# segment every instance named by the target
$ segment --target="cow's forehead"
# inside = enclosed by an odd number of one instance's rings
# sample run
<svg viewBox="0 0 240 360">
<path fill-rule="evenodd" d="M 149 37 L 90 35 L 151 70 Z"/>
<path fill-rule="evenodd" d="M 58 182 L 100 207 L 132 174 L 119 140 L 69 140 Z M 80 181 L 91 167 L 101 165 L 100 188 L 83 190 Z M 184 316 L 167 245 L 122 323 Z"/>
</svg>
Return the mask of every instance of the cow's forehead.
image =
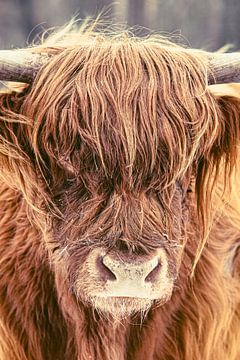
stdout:
<svg viewBox="0 0 240 360">
<path fill-rule="evenodd" d="M 38 150 L 50 159 L 60 162 L 63 157 L 71 159 L 70 163 L 81 173 L 103 176 L 107 174 L 110 178 L 120 178 L 126 183 L 155 181 L 161 177 L 163 185 L 168 185 L 182 177 L 193 161 L 203 139 L 208 119 L 212 114 L 210 95 L 206 89 L 206 71 L 205 62 L 199 57 L 179 47 L 167 46 L 163 42 L 155 40 L 141 41 L 115 39 L 111 42 L 103 37 L 99 41 L 95 38 L 73 47 L 66 47 L 59 51 L 42 70 L 27 98 L 27 105 L 23 110 L 33 121 L 34 136 L 38 142 Z"/>
</svg>

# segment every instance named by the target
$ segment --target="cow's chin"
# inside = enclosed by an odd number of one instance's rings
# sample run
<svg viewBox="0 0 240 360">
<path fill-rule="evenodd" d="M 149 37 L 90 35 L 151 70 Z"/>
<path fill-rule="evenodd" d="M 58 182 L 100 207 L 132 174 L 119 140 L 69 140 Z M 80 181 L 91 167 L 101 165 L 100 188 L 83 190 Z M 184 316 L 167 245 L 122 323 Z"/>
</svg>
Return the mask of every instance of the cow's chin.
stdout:
<svg viewBox="0 0 240 360">
<path fill-rule="evenodd" d="M 160 299 L 153 299 L 155 300 L 142 298 L 126 297 L 94 296 L 89 298 L 88 302 L 91 306 L 93 308 L 103 316 L 107 317 L 110 316 L 116 320 L 120 320 L 135 315 L 140 314 L 142 319 L 153 306 L 161 306 L 166 303 L 170 299 L 170 295 Z"/>
<path fill-rule="evenodd" d="M 144 299 L 140 298 L 126 297 L 103 297 L 97 296 L 89 299 L 93 308 L 103 315 L 107 316 L 110 315 L 116 319 L 120 319 L 128 317 L 136 314 L 140 312 L 142 314 L 147 313 L 153 304 L 154 300 Z"/>
</svg>

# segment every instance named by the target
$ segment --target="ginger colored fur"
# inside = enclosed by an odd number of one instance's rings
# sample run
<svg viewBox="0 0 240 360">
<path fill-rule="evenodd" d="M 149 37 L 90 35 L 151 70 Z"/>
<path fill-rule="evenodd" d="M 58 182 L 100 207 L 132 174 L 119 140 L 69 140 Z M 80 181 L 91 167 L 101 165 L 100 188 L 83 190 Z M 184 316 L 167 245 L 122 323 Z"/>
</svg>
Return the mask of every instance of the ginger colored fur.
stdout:
<svg viewBox="0 0 240 360">
<path fill-rule="evenodd" d="M 240 358 L 240 256 L 239 252 L 240 230 L 240 174 L 238 150 L 240 131 L 240 104 L 237 87 L 233 94 L 228 94 L 227 86 L 212 92 L 207 86 L 207 64 L 205 53 L 182 48 L 160 38 L 134 39 L 124 33 L 115 35 L 94 32 L 90 29 L 66 30 L 53 36 L 37 50 L 51 53 L 50 61 L 39 73 L 32 86 L 0 94 L 0 360 L 236 360 Z M 92 250 L 100 246 L 142 254 L 149 253 L 158 247 L 163 234 L 167 234 L 166 246 L 170 263 L 176 274 L 175 286 L 171 299 L 164 303 L 153 302 L 150 310 L 119 318 L 112 311 L 100 313 L 88 299 L 88 285 L 85 281 L 85 262 Z M 83 286 L 77 293 L 75 285 L 77 280 Z M 77 279 L 79 268 L 83 277 Z"/>
</svg>

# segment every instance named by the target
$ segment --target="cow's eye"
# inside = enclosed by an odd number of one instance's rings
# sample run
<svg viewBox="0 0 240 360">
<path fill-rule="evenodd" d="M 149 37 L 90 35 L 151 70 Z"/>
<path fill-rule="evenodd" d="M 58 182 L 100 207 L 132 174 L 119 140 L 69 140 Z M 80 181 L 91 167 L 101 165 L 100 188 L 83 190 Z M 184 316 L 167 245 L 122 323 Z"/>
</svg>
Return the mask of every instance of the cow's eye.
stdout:
<svg viewBox="0 0 240 360">
<path fill-rule="evenodd" d="M 73 174 L 73 176 L 76 172 L 74 167 L 71 161 L 69 156 L 64 156 L 59 158 L 58 163 L 60 166 L 62 168 L 68 172 L 69 174 Z"/>
<path fill-rule="evenodd" d="M 183 196 L 184 193 L 184 189 L 183 184 L 179 181 L 177 181 L 176 184 L 176 190 L 177 190 L 182 193 Z"/>
<path fill-rule="evenodd" d="M 176 184 L 176 191 L 182 199 L 182 202 L 185 198 L 186 194 L 188 191 L 188 186 L 185 184 L 179 181 L 177 181 Z"/>
<path fill-rule="evenodd" d="M 183 198 L 185 198 L 186 194 L 189 193 L 193 192 L 195 181 L 194 177 L 189 178 L 191 179 L 186 179 L 183 181 L 177 181 L 176 184 L 176 190 L 180 192 L 181 193 Z"/>
<path fill-rule="evenodd" d="M 188 185 L 187 190 L 186 192 L 188 193 L 192 193 L 194 191 L 195 183 L 195 178 L 193 175 L 190 180 Z"/>
</svg>

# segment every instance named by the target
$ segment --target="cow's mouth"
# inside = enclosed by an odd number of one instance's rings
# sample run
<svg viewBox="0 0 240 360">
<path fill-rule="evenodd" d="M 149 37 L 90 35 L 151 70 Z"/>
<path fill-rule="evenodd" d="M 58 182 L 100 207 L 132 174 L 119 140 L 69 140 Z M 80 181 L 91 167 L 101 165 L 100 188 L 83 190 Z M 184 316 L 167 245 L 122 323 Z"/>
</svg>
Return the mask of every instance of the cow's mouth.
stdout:
<svg viewBox="0 0 240 360">
<path fill-rule="evenodd" d="M 164 305 L 168 301 L 171 295 L 169 294 L 159 299 L 137 298 L 131 297 L 99 296 L 93 296 L 88 298 L 87 302 L 96 310 L 104 316 L 112 315 L 116 319 L 120 319 L 128 317 L 140 313 L 142 318 L 152 307 L 158 306 L 157 307 Z"/>
<path fill-rule="evenodd" d="M 90 298 L 91 306 L 99 312 L 104 315 L 104 314 L 108 315 L 109 314 L 116 318 L 122 318 L 130 316 L 135 314 L 141 312 L 141 314 L 148 312 L 152 306 L 154 302 L 154 300 L 140 298 L 126 297 L 106 297 L 96 296 Z"/>
</svg>

